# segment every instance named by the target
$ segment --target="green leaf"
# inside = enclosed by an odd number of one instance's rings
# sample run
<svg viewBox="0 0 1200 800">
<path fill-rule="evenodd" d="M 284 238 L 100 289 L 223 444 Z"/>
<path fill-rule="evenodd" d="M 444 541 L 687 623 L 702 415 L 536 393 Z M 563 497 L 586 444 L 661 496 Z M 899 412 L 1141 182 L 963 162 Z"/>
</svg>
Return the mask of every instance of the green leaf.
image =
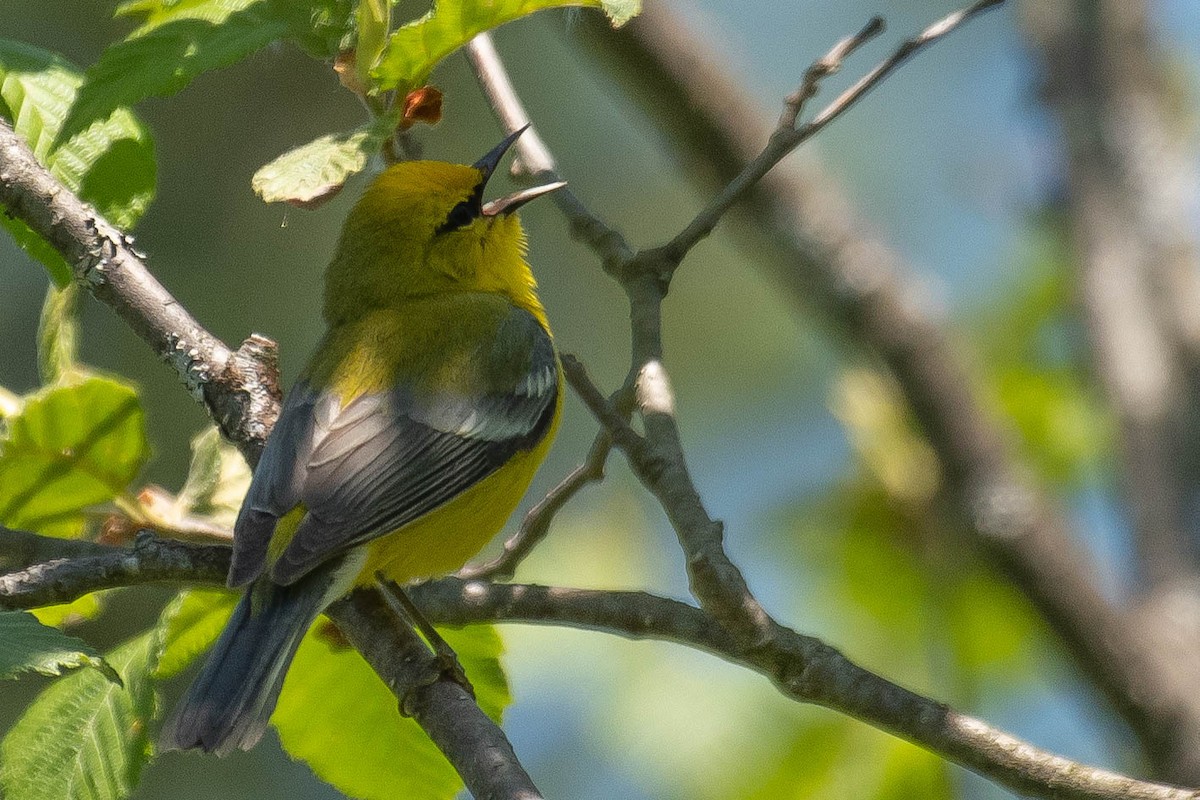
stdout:
<svg viewBox="0 0 1200 800">
<path fill-rule="evenodd" d="M 0 794 L 12 800 L 39 798 L 59 800 L 118 800 L 129 796 L 153 752 L 149 730 L 156 711 L 157 700 L 151 678 L 161 643 L 157 631 L 152 630 L 122 645 L 107 656 L 107 660 L 125 680 L 121 687 L 91 670 L 77 672 L 55 682 L 37 698 L 0 744 Z"/>
<path fill-rule="evenodd" d="M 86 80 L 60 134 L 68 136 L 121 107 L 130 106 L 149 97 L 172 95 L 182 90 L 196 77 L 205 72 L 234 64 L 283 36 L 287 30 L 286 24 L 272 16 L 264 0 L 184 0 L 174 3 L 149 3 L 127 4 L 118 10 L 124 13 L 148 13 L 145 22 L 126 39 L 108 47 L 87 71 Z"/>
<path fill-rule="evenodd" d="M 425 84 L 434 67 L 444 58 L 465 44 L 476 35 L 542 9 L 568 7 L 585 7 L 602 8 L 617 27 L 640 12 L 641 0 L 493 0 L 489 2 L 473 2 L 469 0 L 438 0 L 432 10 L 424 16 L 401 27 L 392 34 L 379 64 L 371 73 L 379 90 L 399 89 L 402 94 Z"/>
<path fill-rule="evenodd" d="M 187 479 L 177 498 L 181 507 L 190 513 L 204 515 L 220 526 L 232 527 L 250 482 L 251 472 L 244 458 L 236 447 L 223 438 L 215 426 L 210 426 L 193 438 L 191 444 L 192 456 Z"/>
<path fill-rule="evenodd" d="M 287 677 L 273 720 L 285 749 L 291 756 L 304 760 L 319 777 L 347 795 L 364 800 L 388 800 L 401 796 L 410 800 L 450 800 L 462 787 L 461 779 L 414 721 L 400 716 L 396 698 L 356 650 L 333 643 L 319 621 L 303 641 Z M 497 632 L 489 626 L 476 626 L 460 631 L 442 631 L 455 650 L 477 693 L 479 705 L 496 720 L 511 698 L 499 660 L 503 647 Z"/>
<path fill-rule="evenodd" d="M 27 397 L 21 412 L 7 419 L 5 435 L 0 440 L 0 524 L 57 536 L 77 535 L 81 530 L 84 508 L 112 500 L 124 491 L 140 471 L 149 454 L 142 411 L 135 388 L 115 379 L 93 376 L 54 386 Z"/>
<path fill-rule="evenodd" d="M 897 800 L 912 798 L 939 800 L 954 797 L 948 765 L 936 755 L 852 719 L 824 714 L 802 720 L 797 726 L 785 751 L 758 769 L 752 764 L 746 768 L 746 777 L 753 782 L 751 790 L 739 795 L 749 800 L 779 800 L 783 798 L 804 798 L 808 800 L 832 800 L 836 798 L 855 798 L 859 800 Z"/>
<path fill-rule="evenodd" d="M 127 109 L 111 109 L 57 147 L 53 143 L 62 139 L 62 126 L 83 81 L 82 75 L 65 60 L 49 52 L 20 43 L 0 39 L 0 114 L 12 123 L 15 131 L 31 145 L 35 155 L 60 181 L 120 228 L 130 228 L 146 209 L 153 195 L 156 173 L 153 145 L 148 132 Z M 55 250 L 23 223 L 0 212 L 0 223 L 30 255 L 45 265 L 60 287 L 70 281 L 71 270 Z"/>
<path fill-rule="evenodd" d="M 395 128 L 395 120 L 389 117 L 382 117 L 349 133 L 327 135 L 284 154 L 258 170 L 252 179 L 252 186 L 265 202 L 286 202 L 308 208 L 317 206 L 340 192 L 348 178 L 363 169 L 372 155 L 378 152 L 383 142 Z"/>
<path fill-rule="evenodd" d="M 23 672 L 36 672 L 44 675 L 57 676 L 69 670 L 85 666 L 97 668 L 111 680 L 120 684 L 120 678 L 97 651 L 85 642 L 39 622 L 32 614 L 22 611 L 0 611 L 0 679 L 10 679 Z"/>
<path fill-rule="evenodd" d="M 288 753 L 307 762 L 317 775 L 346 794 L 364 799 L 403 797 L 413 800 L 452 798 L 461 787 L 461 780 L 414 721 L 400 717 L 396 698 L 356 650 L 337 642 L 330 632 L 331 624 L 322 617 L 307 634 L 289 670 L 272 723 Z M 159 680 L 179 674 L 216 641 L 238 601 L 238 593 L 214 589 L 195 589 L 180 594 L 163 613 L 160 624 L 165 644 L 154 675 Z M 507 681 L 499 660 L 504 645 L 492 626 L 475 626 L 462 631 L 441 631 L 456 652 L 475 689 L 480 707 L 497 721 L 511 700 Z"/>
<path fill-rule="evenodd" d="M 1026 457 L 1046 479 L 1075 485 L 1109 466 L 1116 438 L 1116 422 L 1097 391 L 1089 371 L 1086 335 L 1075 301 L 1067 233 L 1056 218 L 1050 217 L 1030 226 L 1023 247 L 1023 277 L 1010 288 L 1007 298 L 973 316 L 972 338 L 980 354 L 977 362 L 986 365 L 984 385 L 999 413 L 1014 421 Z"/>
<path fill-rule="evenodd" d="M 215 642 L 228 620 L 239 598 L 238 593 L 219 589 L 195 589 L 180 593 L 164 610 L 161 616 L 159 626 L 163 633 L 164 646 L 154 674 L 157 679 L 169 678 L 183 671 Z"/>
<path fill-rule="evenodd" d="M 357 44 L 355 54 L 355 67 L 362 85 L 367 86 L 371 85 L 371 73 L 383 52 L 391 26 L 391 0 L 359 0 L 355 14 L 357 33 Z"/>
<path fill-rule="evenodd" d="M 102 609 L 101 597 L 107 592 L 94 592 L 82 596 L 72 602 L 41 607 L 30 612 L 44 625 L 55 627 L 63 627 L 75 624 L 81 621 L 94 618 Z"/>
<path fill-rule="evenodd" d="M 77 370 L 77 346 L 78 328 L 76 316 L 78 301 L 78 286 L 72 283 L 60 288 L 53 286 L 48 287 L 39 324 L 38 337 L 38 354 L 39 370 L 43 384 L 51 384 Z"/>
<path fill-rule="evenodd" d="M 330 59 L 352 44 L 353 17 L 351 0 L 268 0 L 268 6 L 273 17 L 285 23 L 288 30 L 287 37 L 315 59 Z"/>
</svg>

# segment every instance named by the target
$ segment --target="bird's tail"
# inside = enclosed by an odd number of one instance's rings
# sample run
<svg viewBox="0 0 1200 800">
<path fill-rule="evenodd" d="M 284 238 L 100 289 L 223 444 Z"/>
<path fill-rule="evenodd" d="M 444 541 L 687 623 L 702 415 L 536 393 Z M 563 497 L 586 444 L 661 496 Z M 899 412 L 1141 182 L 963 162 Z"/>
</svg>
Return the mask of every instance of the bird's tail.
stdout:
<svg viewBox="0 0 1200 800">
<path fill-rule="evenodd" d="M 237 749 L 248 750 L 262 737 L 276 703 L 289 665 L 307 629 L 321 611 L 347 588 L 339 585 L 340 564 L 334 563 L 317 569 L 289 587 L 274 584 L 265 576 L 257 580 L 244 594 L 201 671 L 164 726 L 160 738 L 161 750 L 200 748 L 223 756 Z"/>
</svg>

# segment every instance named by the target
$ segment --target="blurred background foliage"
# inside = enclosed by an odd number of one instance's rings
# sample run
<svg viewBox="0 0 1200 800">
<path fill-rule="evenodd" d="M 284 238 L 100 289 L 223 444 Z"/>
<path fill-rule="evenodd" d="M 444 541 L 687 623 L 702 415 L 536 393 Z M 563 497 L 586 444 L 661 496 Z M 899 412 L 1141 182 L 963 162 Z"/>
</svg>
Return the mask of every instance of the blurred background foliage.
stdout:
<svg viewBox="0 0 1200 800">
<path fill-rule="evenodd" d="M 865 666 L 1065 755 L 1123 770 L 1141 770 L 1133 739 L 1074 670 L 1022 598 L 946 534 L 932 505 L 941 476 L 888 381 L 872 364 L 854 363 L 807 312 L 781 297 L 755 267 L 756 254 L 730 222 L 698 250 L 679 273 L 666 307 L 666 345 L 693 473 L 712 514 L 727 521 L 728 546 L 768 609 L 800 630 L 822 636 Z M 1113 426 L 1089 374 L 1058 208 L 1062 171 L 1055 127 L 1038 105 L 1030 60 L 1013 8 L 1003 8 L 922 55 L 797 157 L 819 159 L 877 228 L 922 273 L 928 305 L 944 316 L 994 412 L 1013 421 L 1022 451 L 1050 493 L 1070 510 L 1115 595 L 1130 581 L 1128 526 L 1113 481 Z M 506 625 L 502 630 L 512 697 L 504 726 L 546 796 L 586 798 L 991 798 L 1005 793 L 931 755 L 848 718 L 786 702 L 764 681 L 706 656 L 661 643 L 634 643 L 576 631 Z M 362 177 L 317 212 L 261 203 L 249 186 L 254 171 L 290 147 L 361 124 L 364 112 L 328 67 L 290 46 L 273 46 L 230 68 L 202 75 L 180 95 L 138 105 L 158 158 L 157 195 L 134 231 L 158 278 L 214 333 L 232 343 L 256 330 L 280 342 L 285 378 L 294 376 L 321 332 L 319 278 Z M 573 13 L 545 12 L 501 30 L 496 41 L 534 118 L 578 196 L 640 244 L 657 243 L 679 229 L 703 200 L 678 154 L 579 39 Z M 687 583 L 665 518 L 614 455 L 606 482 L 588 489 L 558 517 L 552 537 L 521 567 L 517 579 L 579 586 L 647 588 L 682 597 Z M 886 15 L 892 36 L 907 35 L 958 6 L 941 0 L 776 3 L 698 0 L 678 8 L 709 32 L 770 119 L 809 62 L 875 12 Z M 524 211 L 533 262 L 561 347 L 580 356 L 604 386 L 616 386 L 628 364 L 627 309 L 621 293 L 546 203 Z M 133 380 L 141 390 L 150 449 L 131 454 L 137 480 L 178 491 L 188 472 L 191 440 L 207 423 L 203 412 L 110 311 L 84 299 L 78 342 L 85 362 Z M 222 760 L 172 752 L 151 765 L 133 796 L 140 798 L 336 797 L 300 763 L 289 760 L 271 733 L 260 747 Z M 111 4 L 63 0 L 3 0 L 0 17 L 4 37 L 44 47 L 84 67 L 133 25 L 111 17 Z M 0 386 L 20 395 L 39 386 L 36 334 L 47 274 L 6 237 L 0 240 Z M 461 56 L 451 57 L 433 77 L 446 96 L 443 122 L 416 133 L 427 157 L 471 162 L 501 135 Z M 114 593 L 103 616 L 71 626 L 72 632 L 104 649 L 156 620 L 169 590 L 139 589 Z M 1159 34 L 1182 86 L 1195 86 L 1200 64 L 1200 9 L 1184 0 L 1158 3 Z M 572 398 L 559 439 L 525 504 L 526 509 L 584 455 L 596 425 Z M 0 729 L 8 729 L 45 681 L 29 677 L 0 692 Z M 866 68 L 872 55 L 861 55 L 823 90 L 827 97 Z M 421 2 L 403 2 L 401 20 L 425 10 Z"/>
</svg>

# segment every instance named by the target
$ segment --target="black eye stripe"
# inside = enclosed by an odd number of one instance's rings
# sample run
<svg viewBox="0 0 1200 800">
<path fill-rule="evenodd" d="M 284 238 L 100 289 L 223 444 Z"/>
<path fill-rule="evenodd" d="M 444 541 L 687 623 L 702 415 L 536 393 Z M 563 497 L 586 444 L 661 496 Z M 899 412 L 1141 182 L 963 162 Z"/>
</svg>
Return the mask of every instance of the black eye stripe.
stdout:
<svg viewBox="0 0 1200 800">
<path fill-rule="evenodd" d="M 435 234 L 440 234 L 450 232 L 466 226 L 482 215 L 482 184 L 473 195 L 452 208 L 444 222 L 436 229 Z"/>
<path fill-rule="evenodd" d="M 471 199 L 469 199 L 458 204 L 451 210 L 446 219 L 437 229 L 435 233 L 440 234 L 459 229 L 471 223 L 479 214 Z"/>
</svg>

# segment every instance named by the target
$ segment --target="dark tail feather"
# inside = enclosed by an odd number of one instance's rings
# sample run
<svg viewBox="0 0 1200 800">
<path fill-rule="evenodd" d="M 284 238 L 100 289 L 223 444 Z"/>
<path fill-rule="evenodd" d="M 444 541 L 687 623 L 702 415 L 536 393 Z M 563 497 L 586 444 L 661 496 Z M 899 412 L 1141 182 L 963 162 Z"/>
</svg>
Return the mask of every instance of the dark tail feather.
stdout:
<svg viewBox="0 0 1200 800">
<path fill-rule="evenodd" d="M 276 704 L 288 666 L 309 626 L 330 600 L 338 563 L 315 570 L 292 586 L 279 586 L 262 577 L 245 593 L 195 681 L 164 726 L 160 738 L 161 750 L 200 748 L 223 756 L 237 749 L 248 750 L 262 737 Z"/>
</svg>

